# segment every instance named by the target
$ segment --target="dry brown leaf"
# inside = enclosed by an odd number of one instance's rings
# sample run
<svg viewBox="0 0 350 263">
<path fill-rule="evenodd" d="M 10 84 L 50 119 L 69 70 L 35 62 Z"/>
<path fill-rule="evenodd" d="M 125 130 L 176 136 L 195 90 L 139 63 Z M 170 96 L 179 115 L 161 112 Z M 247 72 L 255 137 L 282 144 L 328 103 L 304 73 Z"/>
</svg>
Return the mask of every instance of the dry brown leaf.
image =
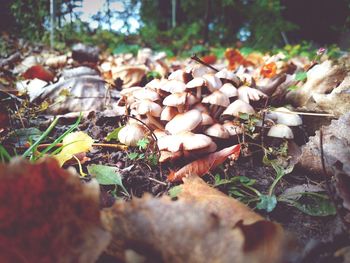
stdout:
<svg viewBox="0 0 350 263">
<path fill-rule="evenodd" d="M 321 64 L 317 65 L 310 69 L 307 73 L 307 81 L 302 87 L 295 90 L 289 92 L 286 96 L 287 101 L 292 102 L 294 106 L 299 107 L 304 106 L 307 104 L 314 94 L 324 94 L 330 92 L 342 82 L 346 74 L 345 70 L 341 67 L 337 65 L 333 65 L 331 60 L 326 60 Z"/>
<path fill-rule="evenodd" d="M 82 184 L 78 176 L 60 168 L 56 159 L 47 159 L 40 163 L 32 164 L 25 160 L 19 159 L 13 161 L 8 165 L 0 164 L 0 254 L 1 262 L 95 262 L 99 255 L 108 244 L 110 239 L 110 234 L 103 228 L 100 220 L 98 188 L 97 184 Z"/>
<path fill-rule="evenodd" d="M 187 175 L 192 174 L 199 176 L 202 176 L 225 161 L 230 155 L 235 159 L 237 159 L 240 153 L 240 145 L 235 145 L 230 147 L 225 148 L 217 152 L 212 153 L 200 159 L 194 161 L 186 165 L 177 171 L 171 171 L 167 179 L 168 181 L 172 182 L 179 181 Z"/>
<path fill-rule="evenodd" d="M 350 174 L 350 112 L 336 120 L 333 120 L 329 126 L 323 128 L 323 143 L 324 155 L 326 163 L 328 167 L 333 165 L 337 162 L 341 162 L 343 165 L 343 169 Z M 315 136 L 310 137 L 309 141 L 306 145 L 302 147 L 302 152 L 297 165 L 312 172 L 316 174 L 322 174 L 323 171 L 321 163 L 320 140 L 320 134 L 318 130 Z"/>
<path fill-rule="evenodd" d="M 140 199 L 135 199 L 130 203 L 117 203 L 111 208 L 104 211 L 104 221 L 111 228 L 113 240 L 107 252 L 125 262 L 126 251 L 133 250 L 145 257 L 148 262 L 185 262 L 189 263 L 212 262 L 242 263 L 247 262 L 277 262 L 281 256 L 284 241 L 282 228 L 277 224 L 267 221 L 236 200 L 228 197 L 209 186 L 198 177 L 193 176 L 186 179 L 178 201 L 171 201 L 166 198 L 159 199 L 147 197 Z"/>
</svg>

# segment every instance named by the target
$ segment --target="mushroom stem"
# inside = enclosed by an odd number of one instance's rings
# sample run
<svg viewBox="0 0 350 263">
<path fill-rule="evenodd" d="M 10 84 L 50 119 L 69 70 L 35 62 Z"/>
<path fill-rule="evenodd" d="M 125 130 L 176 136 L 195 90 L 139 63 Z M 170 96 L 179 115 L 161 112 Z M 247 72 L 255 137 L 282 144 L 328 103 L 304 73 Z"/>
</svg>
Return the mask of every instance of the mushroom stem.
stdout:
<svg viewBox="0 0 350 263">
<path fill-rule="evenodd" d="M 220 115 L 221 115 L 224 110 L 224 108 L 222 106 L 216 105 L 216 107 L 215 111 L 213 111 L 212 115 L 214 119 L 218 119 Z"/>
<path fill-rule="evenodd" d="M 201 91 L 202 87 L 197 87 L 196 94 L 197 99 L 199 99 L 200 101 L 201 97 Z"/>
<path fill-rule="evenodd" d="M 179 113 L 183 113 L 185 108 L 185 105 L 178 105 L 177 108 Z"/>
<path fill-rule="evenodd" d="M 213 116 L 215 118 L 214 116 L 217 111 L 219 106 L 214 104 L 213 104 L 209 106 L 209 110 L 212 117 Z"/>
<path fill-rule="evenodd" d="M 151 115 L 150 114 L 146 114 L 147 117 L 150 123 L 154 125 L 159 129 L 160 129 L 164 130 L 164 126 L 155 118 Z"/>
</svg>

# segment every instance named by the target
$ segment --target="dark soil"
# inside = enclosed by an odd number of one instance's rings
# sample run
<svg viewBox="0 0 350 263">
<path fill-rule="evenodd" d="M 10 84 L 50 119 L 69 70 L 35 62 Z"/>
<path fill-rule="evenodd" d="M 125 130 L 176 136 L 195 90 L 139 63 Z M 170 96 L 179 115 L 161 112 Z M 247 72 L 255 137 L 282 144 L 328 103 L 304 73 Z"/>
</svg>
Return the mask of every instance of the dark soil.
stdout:
<svg viewBox="0 0 350 263">
<path fill-rule="evenodd" d="M 293 253 L 288 258 L 287 262 L 343 262 L 333 256 L 335 251 L 350 244 L 349 237 L 342 232 L 342 224 L 337 216 L 315 217 L 304 214 L 296 208 L 280 202 L 274 211 L 268 214 L 259 210 L 255 210 L 272 220 L 281 223 L 294 241 Z M 175 185 L 166 181 L 166 176 L 170 170 L 168 166 L 151 165 L 145 159 L 135 160 L 130 160 L 128 153 L 140 151 L 131 147 L 125 151 L 103 147 L 96 147 L 86 155 L 91 159 L 83 164 L 85 173 L 88 164 L 101 164 L 118 167 L 120 173 L 123 177 L 124 185 L 132 197 L 140 197 L 145 194 L 150 194 L 156 196 L 167 194 L 169 189 Z M 268 189 L 275 177 L 273 168 L 262 165 L 260 157 L 252 156 L 251 157 L 241 158 L 233 165 L 226 163 L 219 169 L 204 177 L 208 183 L 213 183 L 213 174 L 224 172 L 226 177 L 243 176 L 256 180 L 254 187 L 263 193 L 267 193 Z M 125 120 L 120 117 L 106 117 L 100 114 L 92 113 L 79 125 L 78 129 L 86 132 L 98 142 L 106 142 L 105 138 L 109 132 L 123 124 Z M 314 178 L 300 171 L 294 171 L 293 173 L 283 178 L 275 189 L 275 193 L 279 194 L 289 187 L 306 183 Z M 115 192 L 114 187 L 105 186 L 101 187 L 101 208 L 111 206 L 116 198 L 130 199 L 124 194 L 119 190 Z M 53 119 L 48 116 L 40 116 L 32 119 L 28 118 L 24 121 L 27 127 L 36 127 L 44 131 Z M 69 125 L 74 123 L 75 119 L 62 118 L 47 140 L 48 143 L 68 129 Z M 19 121 L 11 122 L 12 130 L 21 127 Z M 14 146 L 5 136 L 3 143 L 9 147 Z M 151 145 L 145 154 L 157 154 L 156 149 L 151 150 Z M 99 262 L 110 262 L 102 257 Z M 225 186 L 219 189 L 228 193 Z M 89 180 L 89 177 L 83 179 Z"/>
</svg>

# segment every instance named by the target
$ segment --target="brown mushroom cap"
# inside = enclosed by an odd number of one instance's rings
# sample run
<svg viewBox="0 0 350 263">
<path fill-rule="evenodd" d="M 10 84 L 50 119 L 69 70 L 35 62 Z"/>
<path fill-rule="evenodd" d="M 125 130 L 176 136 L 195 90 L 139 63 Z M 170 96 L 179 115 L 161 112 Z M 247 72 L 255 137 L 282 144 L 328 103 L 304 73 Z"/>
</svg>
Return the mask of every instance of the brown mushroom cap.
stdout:
<svg viewBox="0 0 350 263">
<path fill-rule="evenodd" d="M 203 134 L 197 134 L 190 132 L 184 132 L 177 135 L 182 137 L 183 147 L 184 150 L 189 151 L 201 149 L 203 149 L 207 147 L 212 143 L 212 139 L 209 137 Z"/>
<path fill-rule="evenodd" d="M 230 98 L 233 97 L 237 97 L 238 95 L 238 91 L 236 87 L 235 87 L 230 83 L 225 83 L 219 90 L 223 93 Z"/>
<path fill-rule="evenodd" d="M 183 83 L 184 79 L 184 74 L 185 74 L 184 70 L 180 69 L 177 70 L 173 72 L 168 76 L 168 80 L 173 80 L 182 81 Z"/>
<path fill-rule="evenodd" d="M 186 131 L 191 131 L 195 129 L 201 122 L 202 121 L 202 117 L 201 112 L 195 109 L 190 110 L 190 111 L 176 115 L 171 121 L 166 124 L 165 129 L 171 133 L 171 134 L 175 134 Z"/>
<path fill-rule="evenodd" d="M 227 107 L 230 103 L 229 98 L 225 94 L 218 90 L 214 91 L 214 92 L 207 96 L 202 99 L 202 103 L 208 103 L 206 104 L 216 105 L 224 107 Z"/>
<path fill-rule="evenodd" d="M 161 153 L 159 158 L 159 162 L 162 163 L 169 161 L 172 161 L 177 159 L 181 157 L 182 155 L 182 151 L 172 152 L 164 150 L 160 151 L 160 153 Z"/>
<path fill-rule="evenodd" d="M 287 139 L 293 139 L 294 137 L 292 130 L 287 125 L 281 124 L 277 124 L 273 126 L 272 126 L 269 131 L 267 135 L 270 137 L 280 138 Z"/>
<path fill-rule="evenodd" d="M 237 117 L 239 117 L 240 113 L 254 114 L 255 112 L 254 108 L 249 104 L 239 99 L 230 104 L 222 114 L 223 115 L 229 115 Z"/>
<path fill-rule="evenodd" d="M 169 135 L 163 130 L 159 129 L 155 129 L 153 132 L 154 136 L 155 135 L 157 139 L 158 140 L 163 137 Z"/>
<path fill-rule="evenodd" d="M 256 89 L 246 86 L 240 86 L 242 87 L 238 88 L 238 98 L 243 101 L 249 104 L 250 100 L 255 101 L 257 101 L 264 97 L 265 99 L 267 96 L 267 95 L 260 91 Z"/>
<path fill-rule="evenodd" d="M 217 123 L 207 128 L 204 132 L 205 134 L 213 137 L 225 139 L 229 138 L 230 134 L 229 133 L 221 124 Z"/>
<path fill-rule="evenodd" d="M 160 151 L 165 150 L 171 152 L 177 152 L 182 150 L 182 139 L 180 136 L 174 135 L 167 135 L 158 139 L 157 144 Z"/>
</svg>

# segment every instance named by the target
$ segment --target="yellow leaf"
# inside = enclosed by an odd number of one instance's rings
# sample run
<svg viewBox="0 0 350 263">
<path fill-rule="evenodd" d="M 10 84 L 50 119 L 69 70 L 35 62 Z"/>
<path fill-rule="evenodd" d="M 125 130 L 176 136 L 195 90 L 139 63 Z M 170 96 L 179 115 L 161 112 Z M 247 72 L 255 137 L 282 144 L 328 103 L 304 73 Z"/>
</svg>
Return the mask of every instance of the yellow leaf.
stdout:
<svg viewBox="0 0 350 263">
<path fill-rule="evenodd" d="M 86 152 L 90 150 L 94 141 L 93 140 L 90 136 L 83 132 L 76 132 L 68 134 L 62 141 L 63 145 L 63 148 L 61 152 L 54 156 L 59 162 L 61 167 L 67 160 L 72 159 L 73 155 L 83 152 Z"/>
</svg>

